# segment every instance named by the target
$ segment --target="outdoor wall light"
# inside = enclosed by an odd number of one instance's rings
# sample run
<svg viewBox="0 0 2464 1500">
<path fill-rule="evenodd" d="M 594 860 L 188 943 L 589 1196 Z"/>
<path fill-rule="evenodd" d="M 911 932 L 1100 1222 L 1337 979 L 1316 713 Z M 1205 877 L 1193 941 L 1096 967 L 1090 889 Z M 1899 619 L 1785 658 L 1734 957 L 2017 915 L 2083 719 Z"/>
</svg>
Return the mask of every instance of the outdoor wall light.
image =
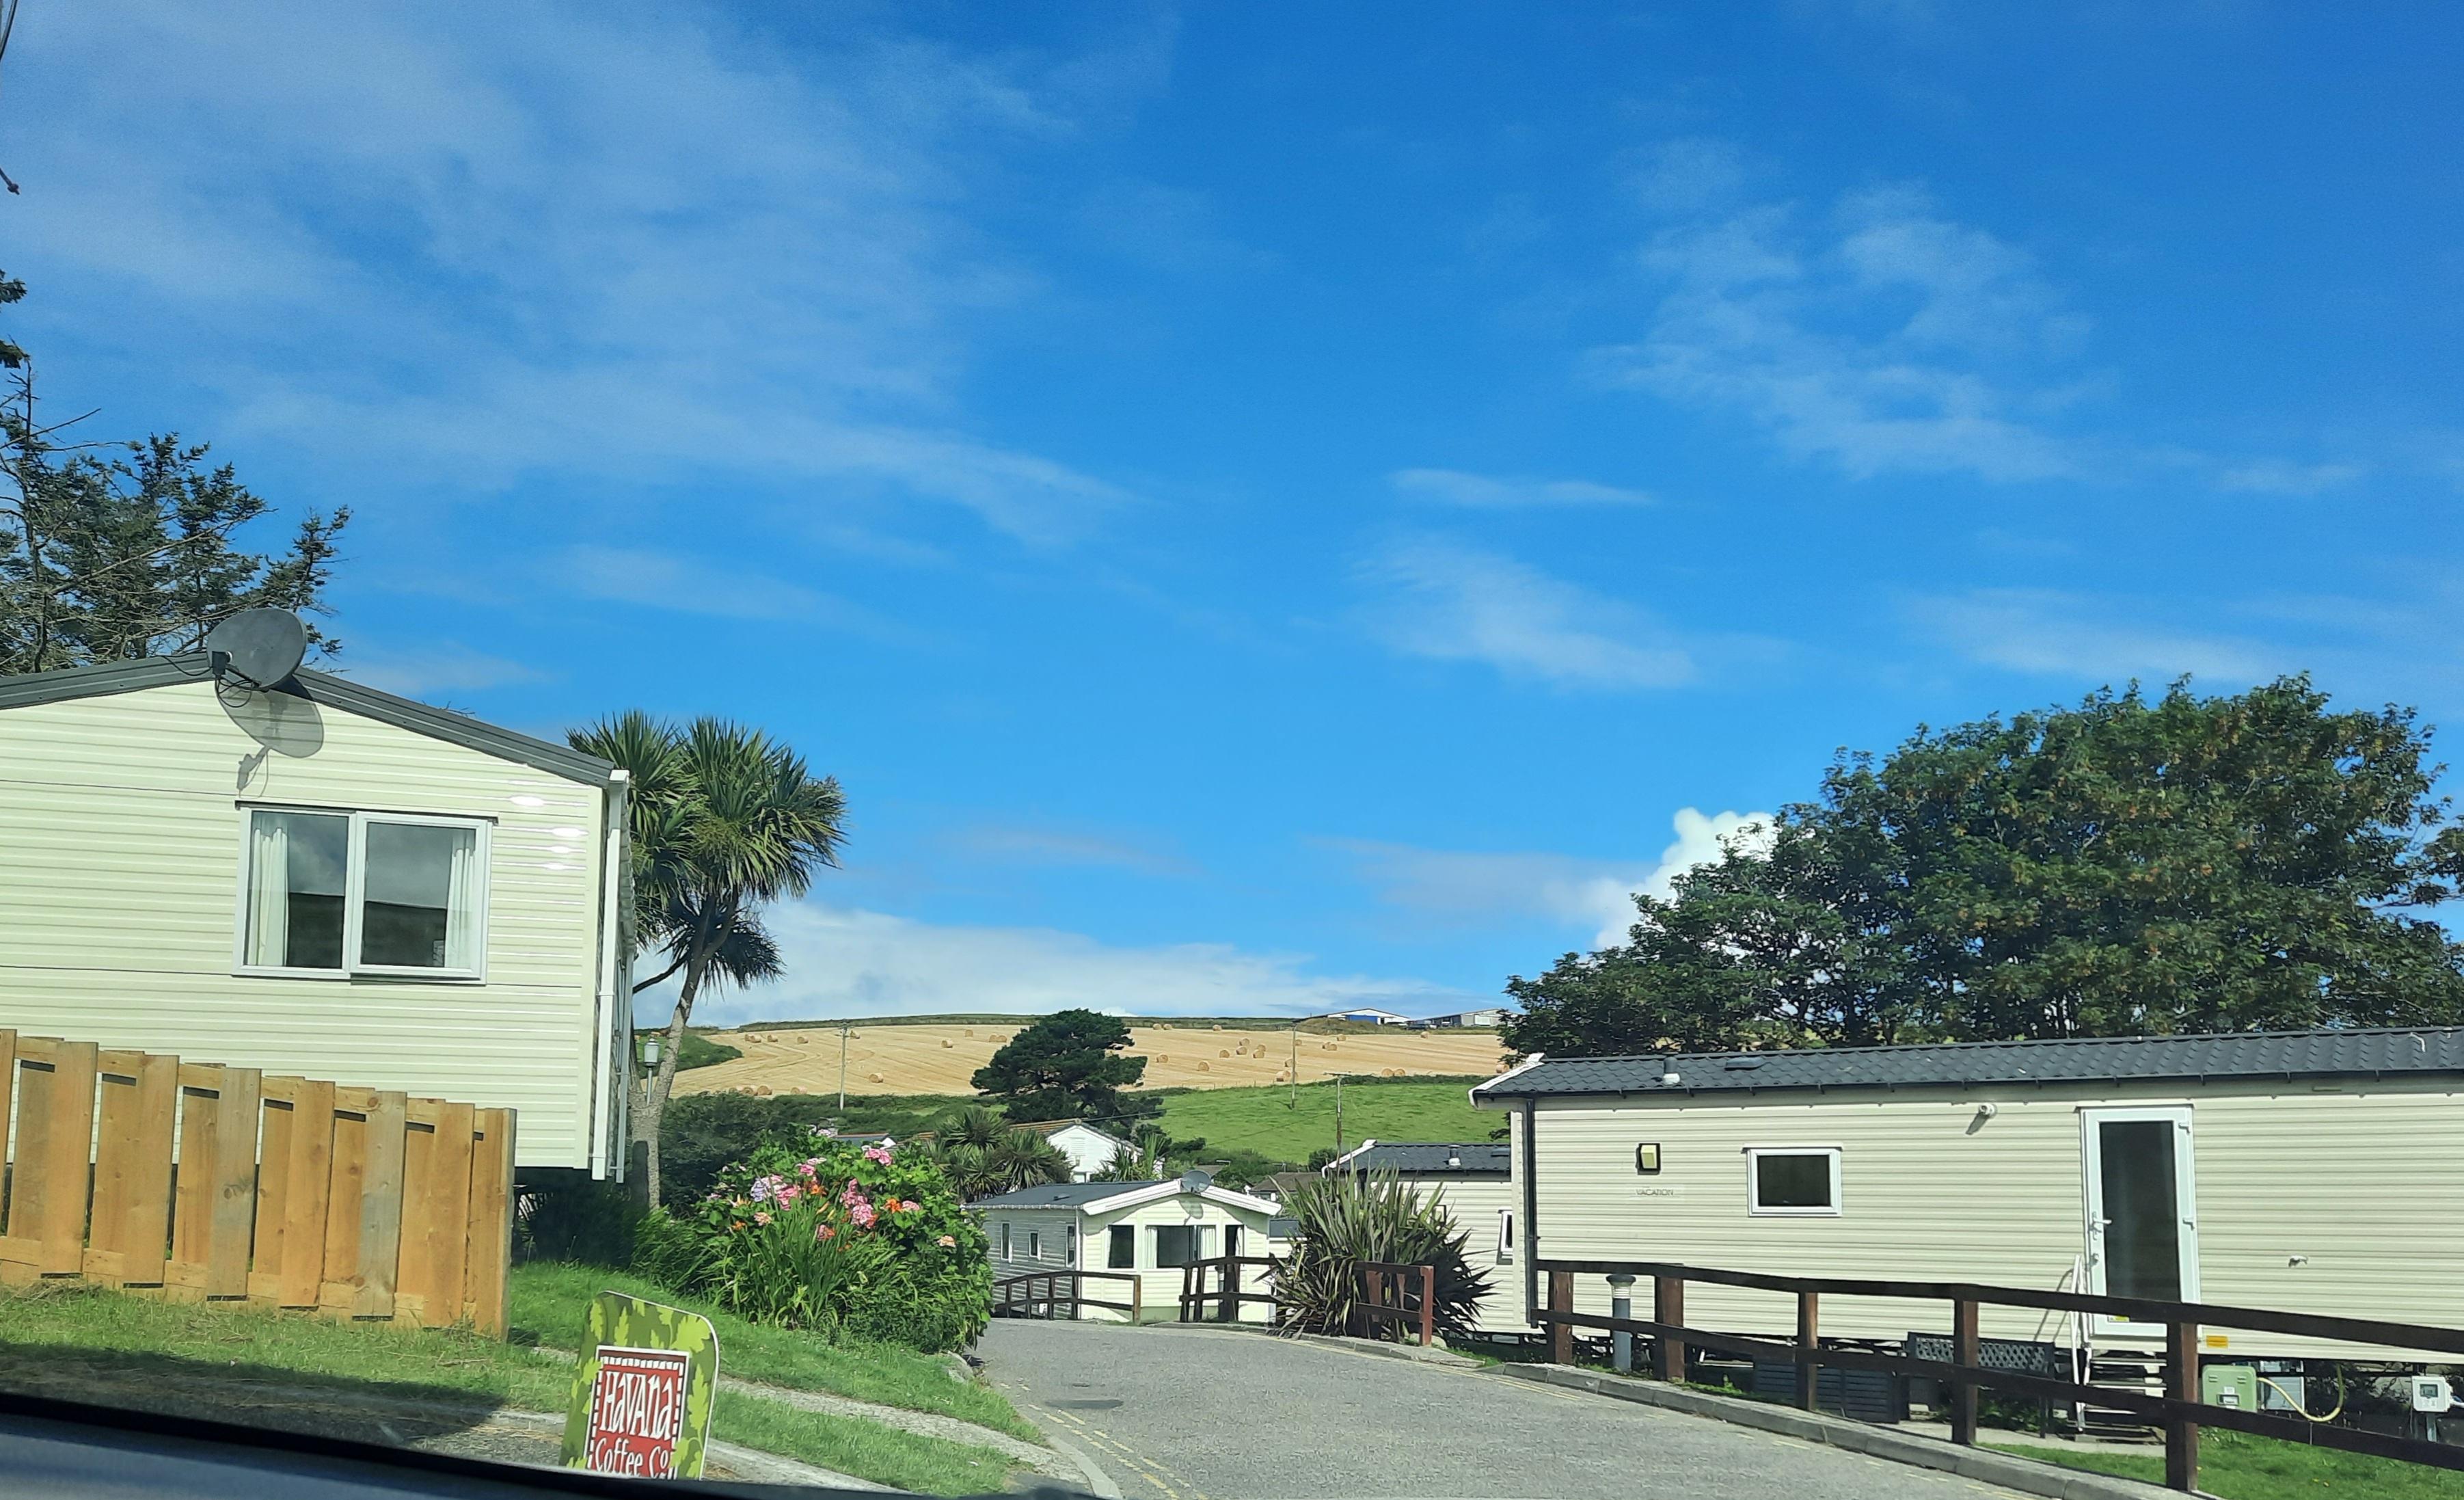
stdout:
<svg viewBox="0 0 2464 1500">
<path fill-rule="evenodd" d="M 1641 1143 L 1637 1145 L 1635 1155 L 1636 1169 L 1639 1175 L 1657 1175 L 1661 1169 L 1661 1149 L 1659 1143 Z"/>
</svg>

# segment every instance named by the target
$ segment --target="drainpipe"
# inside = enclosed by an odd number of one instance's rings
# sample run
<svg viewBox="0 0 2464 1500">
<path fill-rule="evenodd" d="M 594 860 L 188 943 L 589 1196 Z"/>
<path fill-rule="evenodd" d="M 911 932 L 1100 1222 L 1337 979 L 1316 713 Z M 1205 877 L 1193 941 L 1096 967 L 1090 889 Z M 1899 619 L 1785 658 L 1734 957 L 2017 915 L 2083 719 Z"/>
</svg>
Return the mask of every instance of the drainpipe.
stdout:
<svg viewBox="0 0 2464 1500">
<path fill-rule="evenodd" d="M 1537 1263 L 1539 1256 L 1539 1238 L 1536 1218 L 1536 1100 L 1527 1097 L 1522 1105 L 1522 1173 L 1523 1186 L 1518 1251 L 1523 1256 L 1528 1326 L 1538 1327 L 1539 1285 Z"/>
</svg>

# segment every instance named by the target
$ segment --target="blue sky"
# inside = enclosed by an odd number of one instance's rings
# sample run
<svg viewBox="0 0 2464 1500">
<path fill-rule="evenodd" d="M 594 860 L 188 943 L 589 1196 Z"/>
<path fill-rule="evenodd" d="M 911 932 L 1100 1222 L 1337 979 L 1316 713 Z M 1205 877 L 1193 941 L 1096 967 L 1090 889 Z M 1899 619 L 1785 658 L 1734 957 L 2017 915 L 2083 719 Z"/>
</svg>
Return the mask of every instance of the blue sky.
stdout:
<svg viewBox="0 0 2464 1500">
<path fill-rule="evenodd" d="M 1625 902 L 1754 813 L 1807 795 L 1834 747 L 2183 672 L 2214 690 L 2306 669 L 2340 697 L 2456 718 L 2464 230 L 2464 19 L 2257 4 L 2026 6 L 1785 1 L 1727 6 L 36 6 L 24 16 L 0 93 L 1 265 L 34 288 L 14 324 L 60 408 L 100 407 L 97 430 L 202 436 L 278 506 L 355 509 L 334 626 L 362 678 L 544 734 L 622 706 L 751 719 L 844 779 L 854 809 L 847 868 L 779 921 L 794 972 L 775 989 L 713 1004 L 715 1017 L 1090 1004 L 1144 1012 L 1455 1008 L 1618 926 Z"/>
</svg>

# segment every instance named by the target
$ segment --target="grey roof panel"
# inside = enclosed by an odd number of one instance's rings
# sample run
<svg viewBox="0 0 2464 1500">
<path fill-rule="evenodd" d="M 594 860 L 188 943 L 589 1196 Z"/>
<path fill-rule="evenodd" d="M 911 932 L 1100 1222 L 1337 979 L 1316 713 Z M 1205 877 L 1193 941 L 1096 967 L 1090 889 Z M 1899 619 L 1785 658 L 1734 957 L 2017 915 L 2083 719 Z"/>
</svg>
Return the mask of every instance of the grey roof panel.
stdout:
<svg viewBox="0 0 2464 1500">
<path fill-rule="evenodd" d="M 615 766 L 583 752 L 373 688 L 332 673 L 302 668 L 287 690 L 318 702 L 593 786 L 605 785 Z M 0 710 L 210 680 L 205 652 L 192 652 L 0 677 Z"/>
<path fill-rule="evenodd" d="M 1345 1164 L 1349 1169 L 1367 1170 L 1392 1169 L 1402 1175 L 1444 1174 L 1507 1176 L 1510 1153 L 1506 1143 L 1485 1141 L 1476 1143 L 1401 1143 L 1379 1142 L 1351 1157 Z"/>
<path fill-rule="evenodd" d="M 2229 1079 L 2368 1077 L 2391 1074 L 2464 1073 L 2464 1027 L 2420 1027 L 2122 1037 L 1543 1060 L 1499 1081 L 1475 1087 L 1474 1095 L 1488 1098 L 1659 1094 Z M 1672 1086 L 1661 1081 L 1672 1070 L 1680 1080 Z"/>
<path fill-rule="evenodd" d="M 1043 1184 L 972 1201 L 967 1206 L 977 1208 L 993 1207 L 1015 1208 L 1055 1207 L 1076 1207 L 1159 1185 L 1153 1181 L 1091 1181 Z"/>
</svg>

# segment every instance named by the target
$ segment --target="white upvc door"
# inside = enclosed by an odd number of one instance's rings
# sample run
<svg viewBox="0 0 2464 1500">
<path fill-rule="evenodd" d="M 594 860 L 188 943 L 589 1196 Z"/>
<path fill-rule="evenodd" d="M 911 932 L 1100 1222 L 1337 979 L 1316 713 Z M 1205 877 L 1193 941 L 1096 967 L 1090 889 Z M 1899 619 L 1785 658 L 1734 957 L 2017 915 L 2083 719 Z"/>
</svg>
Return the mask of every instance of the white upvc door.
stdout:
<svg viewBox="0 0 2464 1500">
<path fill-rule="evenodd" d="M 2087 1290 L 2103 1295 L 2189 1302 L 2200 1298 L 2191 1108 L 2185 1106 L 2081 1110 Z M 2100 1312 L 2091 1326 L 2094 1337 L 2162 1337 L 2162 1329 Z"/>
</svg>

